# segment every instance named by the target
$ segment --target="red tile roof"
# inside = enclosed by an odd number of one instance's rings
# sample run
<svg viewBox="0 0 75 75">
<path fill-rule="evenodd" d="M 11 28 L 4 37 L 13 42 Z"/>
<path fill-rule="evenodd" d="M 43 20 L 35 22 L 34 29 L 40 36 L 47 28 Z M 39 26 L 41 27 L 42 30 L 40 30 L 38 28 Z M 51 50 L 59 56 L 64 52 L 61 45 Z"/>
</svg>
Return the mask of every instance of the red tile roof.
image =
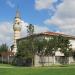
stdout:
<svg viewBox="0 0 75 75">
<path fill-rule="evenodd" d="M 51 36 L 56 35 L 61 35 L 65 37 L 72 38 L 70 39 L 75 39 L 75 36 L 67 35 L 60 32 L 61 33 L 53 32 L 45 32 L 40 34 L 47 35 L 53 35 Z"/>
<path fill-rule="evenodd" d="M 62 35 L 62 33 L 52 32 L 45 32 L 41 34 L 43 34 L 54 35 Z"/>
<path fill-rule="evenodd" d="M 60 32 L 61 33 L 53 32 L 44 32 L 36 34 L 32 35 L 34 36 L 38 36 L 43 35 L 53 36 L 57 35 L 57 36 L 61 35 L 65 37 L 67 37 L 71 39 L 74 39 L 75 41 L 75 36 L 72 36 L 64 34 Z M 18 39 L 19 40 L 24 39 L 28 37 L 31 37 L 29 36 L 26 37 Z"/>
</svg>

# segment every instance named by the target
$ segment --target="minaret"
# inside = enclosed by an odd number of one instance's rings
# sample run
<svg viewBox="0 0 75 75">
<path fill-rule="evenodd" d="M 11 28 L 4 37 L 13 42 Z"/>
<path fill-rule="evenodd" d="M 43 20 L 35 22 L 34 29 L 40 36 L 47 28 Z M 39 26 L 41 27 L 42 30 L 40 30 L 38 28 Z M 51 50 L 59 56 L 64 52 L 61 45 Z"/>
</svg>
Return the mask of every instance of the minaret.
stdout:
<svg viewBox="0 0 75 75">
<path fill-rule="evenodd" d="M 17 51 L 17 47 L 16 40 L 20 38 L 21 26 L 21 21 L 19 11 L 17 9 L 16 14 L 15 21 L 13 26 L 14 34 L 14 45 L 13 52 L 16 53 Z"/>
</svg>

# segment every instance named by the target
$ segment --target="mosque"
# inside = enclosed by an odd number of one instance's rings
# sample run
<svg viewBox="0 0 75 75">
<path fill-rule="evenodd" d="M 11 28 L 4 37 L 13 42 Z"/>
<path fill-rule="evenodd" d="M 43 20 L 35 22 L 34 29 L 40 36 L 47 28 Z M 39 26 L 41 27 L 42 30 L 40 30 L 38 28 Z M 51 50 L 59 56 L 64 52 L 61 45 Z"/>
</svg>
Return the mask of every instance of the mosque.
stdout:
<svg viewBox="0 0 75 75">
<path fill-rule="evenodd" d="M 21 19 L 19 11 L 17 10 L 14 23 L 13 24 L 13 28 L 14 34 L 13 32 L 14 36 L 12 37 L 14 37 L 13 41 L 14 41 L 12 46 L 11 47 L 11 52 L 6 53 L 2 53 L 0 57 L 0 62 L 5 62 L 3 61 L 10 63 L 12 63 L 12 59 L 13 60 L 15 55 L 17 51 L 17 43 L 22 42 L 20 41 L 25 41 L 28 36 L 23 38 L 21 36 L 21 31 L 22 27 L 21 23 Z M 44 63 L 44 66 L 49 66 L 53 64 L 60 64 L 64 61 L 67 61 L 65 60 L 64 60 L 64 56 L 65 58 L 64 53 L 60 52 L 60 50 L 58 50 L 56 51 L 54 56 L 44 56 L 44 60 L 42 61 L 41 60 L 39 55 L 35 54 L 34 59 L 34 66 L 42 66 L 41 62 L 45 62 Z M 60 33 L 52 32 L 42 32 L 44 33 L 33 34 L 34 37 L 40 39 L 38 40 L 45 38 L 47 41 L 50 37 L 51 39 L 51 36 L 54 36 L 61 35 L 65 37 L 69 38 L 69 40 L 72 45 L 72 47 L 73 55 L 68 57 L 67 63 L 70 64 L 74 64 L 75 62 L 75 36 L 72 36 Z"/>
<path fill-rule="evenodd" d="M 17 43 L 21 41 L 22 40 L 23 41 L 28 37 L 21 38 L 21 27 L 22 29 L 21 24 L 21 18 L 18 10 L 16 13 L 16 15 L 15 20 L 13 25 L 14 37 L 13 49 L 12 52 L 14 52 L 16 55 L 17 49 Z M 70 41 L 71 45 L 72 43 L 72 48 L 75 53 L 75 36 L 72 36 L 59 33 L 51 32 L 44 32 L 42 33 L 35 34 L 37 35 L 34 37 L 38 37 L 38 38 L 43 36 L 43 38 L 44 36 L 46 40 L 47 39 L 52 36 L 59 35 L 63 35 L 64 37 L 68 37 Z M 47 57 L 47 56 L 44 57 L 45 61 L 44 59 L 45 65 L 46 66 L 48 66 L 54 63 L 55 64 L 59 64 L 61 60 L 62 61 L 65 61 L 61 59 L 64 57 L 64 54 L 59 51 L 56 51 L 55 54 L 55 58 L 51 56 Z M 34 57 L 35 62 L 35 66 L 41 66 L 40 61 L 41 63 L 40 58 L 38 55 L 35 55 L 35 59 Z M 68 62 L 69 64 L 74 63 L 75 63 L 75 58 L 72 56 L 70 56 L 68 60 Z M 59 57 L 60 57 L 60 60 L 56 58 Z M 18 42 L 15 41 L 18 40 Z"/>
</svg>

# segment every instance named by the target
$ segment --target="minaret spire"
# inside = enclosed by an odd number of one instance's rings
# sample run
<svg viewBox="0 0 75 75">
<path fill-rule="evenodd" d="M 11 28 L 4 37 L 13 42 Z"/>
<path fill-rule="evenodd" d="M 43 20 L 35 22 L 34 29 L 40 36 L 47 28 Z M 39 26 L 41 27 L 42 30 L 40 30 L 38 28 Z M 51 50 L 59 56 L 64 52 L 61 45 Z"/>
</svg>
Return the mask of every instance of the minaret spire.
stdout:
<svg viewBox="0 0 75 75">
<path fill-rule="evenodd" d="M 19 8 L 17 8 L 16 13 L 16 17 L 14 18 L 20 18 L 20 15 Z"/>
<path fill-rule="evenodd" d="M 13 52 L 15 52 L 16 54 L 17 50 L 17 45 L 16 40 L 20 38 L 21 30 L 21 20 L 19 10 L 17 8 L 16 13 L 15 20 L 13 24 L 14 36 L 14 45 Z"/>
</svg>

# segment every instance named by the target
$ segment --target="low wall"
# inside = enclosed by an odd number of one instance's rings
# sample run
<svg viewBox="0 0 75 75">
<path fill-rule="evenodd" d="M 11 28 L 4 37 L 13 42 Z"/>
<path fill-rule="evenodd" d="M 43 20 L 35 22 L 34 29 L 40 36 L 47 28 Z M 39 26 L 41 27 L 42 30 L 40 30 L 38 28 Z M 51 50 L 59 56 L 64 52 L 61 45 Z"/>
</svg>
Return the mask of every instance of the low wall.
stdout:
<svg viewBox="0 0 75 75">
<path fill-rule="evenodd" d="M 35 59 L 34 60 L 35 66 L 49 66 L 53 64 L 53 57 L 51 56 L 47 57 L 49 56 L 41 57 L 37 56 L 39 55 L 35 55 Z"/>
<path fill-rule="evenodd" d="M 37 55 L 36 54 L 34 60 L 34 64 L 35 68 L 37 66 L 49 66 L 53 64 L 70 64 L 75 63 L 75 61 L 71 55 L 71 57 L 67 57 L 67 60 L 65 59 L 60 58 L 60 60 L 55 59 L 58 57 L 53 58 L 55 57 L 51 56 L 45 56 L 41 57 Z"/>
<path fill-rule="evenodd" d="M 6 56 L 0 56 L 0 62 L 3 63 L 12 63 L 12 62 L 14 58 L 13 56 L 8 57 Z"/>
</svg>

